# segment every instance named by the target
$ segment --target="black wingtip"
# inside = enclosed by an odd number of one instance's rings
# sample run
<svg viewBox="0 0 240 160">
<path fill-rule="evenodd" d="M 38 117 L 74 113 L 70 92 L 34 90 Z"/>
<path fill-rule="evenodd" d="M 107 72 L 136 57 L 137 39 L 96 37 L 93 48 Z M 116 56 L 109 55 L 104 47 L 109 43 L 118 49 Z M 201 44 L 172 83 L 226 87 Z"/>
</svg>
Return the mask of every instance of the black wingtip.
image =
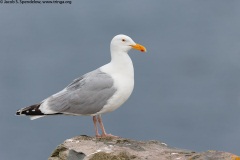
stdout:
<svg viewBox="0 0 240 160">
<path fill-rule="evenodd" d="M 29 116 L 34 115 L 32 116 L 37 115 L 44 115 L 41 111 L 40 109 L 39 111 L 39 108 L 41 104 L 34 104 L 36 105 L 31 105 L 31 106 L 20 109 L 16 112 L 16 115 L 25 115 Z"/>
<path fill-rule="evenodd" d="M 22 115 L 29 116 L 36 116 L 49 115 L 53 115 L 64 114 L 62 113 L 58 113 L 46 114 L 42 113 L 40 109 L 39 108 L 41 104 L 41 103 L 39 104 L 35 104 L 28 107 L 23 108 L 16 111 L 16 115 L 18 116 Z"/>
<path fill-rule="evenodd" d="M 21 113 L 19 109 L 16 113 L 16 115 L 20 115 Z"/>
</svg>

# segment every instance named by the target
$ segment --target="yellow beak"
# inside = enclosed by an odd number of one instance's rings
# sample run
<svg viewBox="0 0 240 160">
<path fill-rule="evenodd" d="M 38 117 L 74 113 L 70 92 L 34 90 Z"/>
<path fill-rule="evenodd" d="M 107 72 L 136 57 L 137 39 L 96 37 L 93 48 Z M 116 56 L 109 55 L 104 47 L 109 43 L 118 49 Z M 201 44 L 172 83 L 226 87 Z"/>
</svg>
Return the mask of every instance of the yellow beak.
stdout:
<svg viewBox="0 0 240 160">
<path fill-rule="evenodd" d="M 132 48 L 138 50 L 142 52 L 146 52 L 147 51 L 145 47 L 139 44 L 135 44 L 137 45 L 131 45 Z"/>
</svg>

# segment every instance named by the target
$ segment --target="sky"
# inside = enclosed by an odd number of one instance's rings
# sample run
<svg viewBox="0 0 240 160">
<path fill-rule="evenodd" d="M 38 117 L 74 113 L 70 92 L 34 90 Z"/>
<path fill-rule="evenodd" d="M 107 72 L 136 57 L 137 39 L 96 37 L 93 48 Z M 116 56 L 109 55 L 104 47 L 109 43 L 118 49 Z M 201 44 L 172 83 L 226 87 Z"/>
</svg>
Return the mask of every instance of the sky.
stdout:
<svg viewBox="0 0 240 160">
<path fill-rule="evenodd" d="M 135 87 L 130 99 L 116 111 L 102 115 L 103 120 L 107 132 L 121 137 L 139 140 L 158 140 L 171 146 L 201 152 L 209 150 L 216 150 L 229 152 L 240 155 L 240 115 L 240 30 L 240 0 L 212 0 L 208 1 L 178 0 L 156 0 L 146 1 L 142 0 L 102 1 L 84 1 L 72 0 L 70 4 L 8 4 L 0 3 L 0 102 L 0 154 L 3 159 L 13 160 L 17 159 L 32 160 L 40 160 L 47 159 L 55 148 L 65 140 L 78 135 L 85 135 L 94 136 L 94 129 L 91 116 L 55 116 L 42 118 L 32 121 L 28 118 L 15 116 L 16 110 L 39 102 L 64 88 L 76 78 L 105 64 L 110 61 L 110 52 L 109 47 L 111 39 L 118 34 L 125 34 L 129 36 L 137 43 L 144 45 L 147 49 L 148 53 L 143 53 L 133 50 L 128 53 L 133 61 L 135 72 Z"/>
</svg>

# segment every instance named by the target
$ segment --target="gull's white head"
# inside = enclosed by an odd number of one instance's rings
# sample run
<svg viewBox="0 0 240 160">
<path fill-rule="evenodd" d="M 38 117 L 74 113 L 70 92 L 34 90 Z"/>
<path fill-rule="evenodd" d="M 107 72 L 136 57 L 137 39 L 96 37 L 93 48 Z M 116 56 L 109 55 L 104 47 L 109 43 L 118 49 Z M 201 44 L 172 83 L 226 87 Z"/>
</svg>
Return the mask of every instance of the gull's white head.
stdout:
<svg viewBox="0 0 240 160">
<path fill-rule="evenodd" d="M 146 48 L 143 46 L 134 42 L 130 37 L 126 35 L 120 34 L 121 35 L 117 35 L 112 39 L 110 47 L 111 49 L 111 51 L 121 52 L 125 52 L 127 53 L 130 49 L 134 48 L 132 49 L 140 50 L 142 52 L 146 52 Z"/>
</svg>

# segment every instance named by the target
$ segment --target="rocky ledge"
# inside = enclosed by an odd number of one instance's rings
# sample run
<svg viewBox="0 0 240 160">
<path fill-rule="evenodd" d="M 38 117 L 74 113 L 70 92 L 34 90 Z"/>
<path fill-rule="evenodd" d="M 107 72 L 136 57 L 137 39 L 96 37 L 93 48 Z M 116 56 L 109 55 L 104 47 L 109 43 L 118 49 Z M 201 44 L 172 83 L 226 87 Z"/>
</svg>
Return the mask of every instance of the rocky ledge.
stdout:
<svg viewBox="0 0 240 160">
<path fill-rule="evenodd" d="M 210 150 L 205 152 L 198 153 L 193 151 L 181 149 L 170 147 L 166 144 L 158 141 L 153 140 L 149 141 L 137 141 L 129 139 L 121 138 L 98 138 L 86 136 L 82 135 L 68 139 L 61 144 L 55 149 L 51 155 L 48 160 L 240 160 L 240 157 L 230 153 Z"/>
</svg>

